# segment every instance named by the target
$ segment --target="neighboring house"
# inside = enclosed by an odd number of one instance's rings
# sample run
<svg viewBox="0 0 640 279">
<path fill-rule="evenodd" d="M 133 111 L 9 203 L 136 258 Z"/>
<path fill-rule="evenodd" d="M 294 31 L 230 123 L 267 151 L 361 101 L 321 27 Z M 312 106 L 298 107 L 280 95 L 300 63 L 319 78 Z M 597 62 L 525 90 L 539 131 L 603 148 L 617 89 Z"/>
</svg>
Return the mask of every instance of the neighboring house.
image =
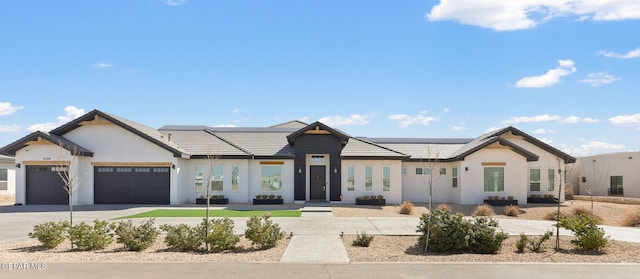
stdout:
<svg viewBox="0 0 640 279">
<path fill-rule="evenodd" d="M 579 188 L 575 193 L 582 195 L 609 196 L 619 196 L 640 198 L 640 152 L 620 152 L 618 153 L 610 153 L 578 158 L 576 165 L 577 170 L 576 174 Z"/>
<path fill-rule="evenodd" d="M 14 204 L 15 200 L 15 177 L 16 179 L 15 170 L 15 159 L 12 157 L 0 155 L 0 205 Z"/>
<path fill-rule="evenodd" d="M 307 201 L 324 201 L 354 203 L 357 196 L 383 195 L 388 203 L 397 204 L 403 201 L 424 202 L 428 200 L 428 180 L 433 177 L 434 201 L 467 204 L 481 204 L 488 196 L 513 197 L 524 205 L 529 195 L 556 194 L 561 175 L 555 175 L 565 164 L 575 162 L 574 158 L 513 127 L 491 132 L 474 139 L 372 138 L 354 137 L 319 122 L 309 124 L 293 121 L 269 127 L 247 128 L 238 127 L 168 126 L 155 129 L 98 110 L 94 110 L 49 132 L 35 132 L 0 149 L 0 154 L 14 156 L 17 164 L 22 164 L 16 175 L 16 202 L 27 204 L 67 204 L 69 199 L 56 172 L 64 169 L 77 177 L 77 191 L 73 198 L 75 204 L 174 204 L 193 203 L 206 192 L 205 185 L 210 184 L 216 194 L 223 194 L 233 203 L 249 203 L 257 195 L 270 194 L 282 196 L 286 203 L 303 203 Z"/>
</svg>

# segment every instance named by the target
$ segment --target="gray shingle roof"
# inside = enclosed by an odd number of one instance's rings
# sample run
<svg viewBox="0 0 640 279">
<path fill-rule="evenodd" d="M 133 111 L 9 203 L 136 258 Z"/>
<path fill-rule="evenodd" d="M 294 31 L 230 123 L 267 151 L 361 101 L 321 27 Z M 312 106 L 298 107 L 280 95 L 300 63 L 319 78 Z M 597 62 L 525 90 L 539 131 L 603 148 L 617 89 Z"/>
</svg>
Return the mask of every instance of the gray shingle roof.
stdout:
<svg viewBox="0 0 640 279">
<path fill-rule="evenodd" d="M 293 151 L 287 140 L 287 135 L 289 135 L 289 131 L 283 132 L 276 129 L 272 133 L 265 130 L 250 132 L 252 131 L 241 130 L 237 132 L 227 131 L 221 131 L 216 129 L 212 129 L 211 132 L 222 139 L 232 143 L 255 156 L 293 157 Z"/>
<path fill-rule="evenodd" d="M 360 139 L 356 138 L 349 138 L 348 142 L 341 152 L 341 157 L 378 157 L 403 159 L 408 158 L 408 155 L 402 153 L 380 145 Z"/>
<path fill-rule="evenodd" d="M 201 156 L 214 155 L 212 154 L 223 156 L 249 156 L 249 153 L 237 147 L 230 143 L 226 142 L 207 131 L 203 130 L 164 130 L 160 131 L 165 135 L 165 138 L 178 145 L 192 156 Z"/>
<path fill-rule="evenodd" d="M 282 123 L 275 125 L 269 127 L 273 128 L 286 128 L 301 129 L 307 126 L 308 124 L 301 121 L 295 120 L 291 121 L 290 121 Z"/>
</svg>

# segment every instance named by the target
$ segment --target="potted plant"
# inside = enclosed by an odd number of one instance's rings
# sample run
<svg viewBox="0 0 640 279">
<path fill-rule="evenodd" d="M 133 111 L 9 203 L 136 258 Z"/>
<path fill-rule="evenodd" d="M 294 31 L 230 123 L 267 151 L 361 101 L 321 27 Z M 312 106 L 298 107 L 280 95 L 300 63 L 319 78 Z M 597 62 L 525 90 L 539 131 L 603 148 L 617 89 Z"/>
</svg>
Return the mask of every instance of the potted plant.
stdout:
<svg viewBox="0 0 640 279">
<path fill-rule="evenodd" d="M 503 206 L 514 205 L 518 205 L 518 200 L 514 199 L 514 197 L 512 196 L 503 197 L 497 196 L 487 196 L 489 197 L 482 202 L 486 204 L 493 206 Z"/>
<path fill-rule="evenodd" d="M 283 199 L 281 195 L 269 194 L 258 194 L 253 200 L 253 204 L 256 205 L 281 204 L 283 204 Z"/>
<path fill-rule="evenodd" d="M 228 198 L 227 198 L 223 195 L 214 195 L 209 198 L 209 203 L 212 204 L 228 204 Z M 196 204 L 206 204 L 206 198 L 203 196 L 199 196 L 201 197 L 196 199 Z"/>
<path fill-rule="evenodd" d="M 386 205 L 386 200 L 385 200 L 383 195 L 372 195 L 370 196 L 365 196 L 357 197 L 356 200 L 356 205 L 373 205 L 382 206 Z"/>
</svg>

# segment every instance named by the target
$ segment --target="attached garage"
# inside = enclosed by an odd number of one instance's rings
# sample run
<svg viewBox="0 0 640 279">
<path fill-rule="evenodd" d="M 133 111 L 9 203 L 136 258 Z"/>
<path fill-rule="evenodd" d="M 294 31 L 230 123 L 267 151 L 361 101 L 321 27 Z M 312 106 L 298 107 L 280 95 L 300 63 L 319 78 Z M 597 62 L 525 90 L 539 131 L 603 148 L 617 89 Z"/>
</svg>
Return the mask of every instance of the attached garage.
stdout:
<svg viewBox="0 0 640 279">
<path fill-rule="evenodd" d="M 94 204 L 170 204 L 170 167 L 142 167 L 120 166 L 96 166 L 94 169 Z"/>
<path fill-rule="evenodd" d="M 58 174 L 59 166 L 33 165 L 26 165 L 26 204 L 69 204 L 68 194 L 64 188 L 64 183 L 62 179 Z"/>
</svg>

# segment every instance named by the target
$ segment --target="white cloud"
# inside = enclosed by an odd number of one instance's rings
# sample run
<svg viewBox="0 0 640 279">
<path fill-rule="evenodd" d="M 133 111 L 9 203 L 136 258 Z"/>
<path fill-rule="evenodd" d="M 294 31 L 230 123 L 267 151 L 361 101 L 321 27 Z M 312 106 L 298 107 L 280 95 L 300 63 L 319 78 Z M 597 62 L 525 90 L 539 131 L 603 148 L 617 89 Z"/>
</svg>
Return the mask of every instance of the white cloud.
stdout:
<svg viewBox="0 0 640 279">
<path fill-rule="evenodd" d="M 572 60 L 559 60 L 558 62 L 559 64 L 557 68 L 548 70 L 545 74 L 537 76 L 533 76 L 525 77 L 521 79 L 516 82 L 516 87 L 525 88 L 537 88 L 548 87 L 556 84 L 560 82 L 560 78 L 568 75 L 574 73 L 576 69 Z"/>
<path fill-rule="evenodd" d="M 640 130 L 640 112 L 639 114 L 629 115 L 619 115 L 612 117 L 609 119 L 609 123 L 616 126 L 636 126 L 636 130 Z"/>
<path fill-rule="evenodd" d="M 404 128 L 408 127 L 415 124 L 419 124 L 424 126 L 428 126 L 432 122 L 438 121 L 435 117 L 428 116 L 424 115 L 428 112 L 422 110 L 418 115 L 414 116 L 410 116 L 405 114 L 397 114 L 388 116 L 388 119 L 393 120 L 400 121 L 399 127 Z"/>
<path fill-rule="evenodd" d="M 547 144 L 551 145 L 553 142 L 553 140 L 545 138 L 538 138 L 539 140 Z"/>
<path fill-rule="evenodd" d="M 583 79 L 578 82 L 587 83 L 594 87 L 598 87 L 604 84 L 609 84 L 619 80 L 621 80 L 621 78 L 616 77 L 610 74 L 604 72 L 600 72 L 596 73 L 590 73 Z"/>
<path fill-rule="evenodd" d="M 449 108 L 445 108 L 444 107 L 443 112 L 447 113 L 451 111 L 450 110 Z"/>
<path fill-rule="evenodd" d="M 556 133 L 553 130 L 540 128 L 540 129 L 535 130 L 533 133 L 536 134 L 551 134 Z"/>
<path fill-rule="evenodd" d="M 458 125 L 456 126 L 451 127 L 451 130 L 454 131 L 460 131 L 468 129 L 463 125 Z"/>
<path fill-rule="evenodd" d="M 221 124 L 217 125 L 214 125 L 214 127 L 222 128 L 227 127 L 236 127 L 236 125 L 230 124 Z"/>
<path fill-rule="evenodd" d="M 310 118 L 309 116 L 305 116 L 303 117 L 302 117 L 296 120 L 306 123 L 308 123 L 308 122 Z"/>
<path fill-rule="evenodd" d="M 186 4 L 187 0 L 167 0 L 166 3 L 169 6 L 180 6 Z"/>
<path fill-rule="evenodd" d="M 507 120 L 501 122 L 508 125 L 512 124 L 523 123 L 536 123 L 541 122 L 556 121 L 561 119 L 563 118 L 558 115 L 553 115 L 546 114 L 542 115 L 538 115 L 529 117 L 525 116 L 517 117 L 513 117 Z"/>
<path fill-rule="evenodd" d="M 600 55 L 602 55 L 606 57 L 617 58 L 625 59 L 636 58 L 640 57 L 640 48 L 636 48 L 638 49 L 631 50 L 624 54 L 614 53 L 616 52 L 605 51 L 601 51 L 597 53 Z"/>
<path fill-rule="evenodd" d="M 25 108 L 22 106 L 15 106 L 13 105 L 9 102 L 0 102 L 0 116 L 9 115 L 13 114 L 14 113 L 19 110 Z"/>
<path fill-rule="evenodd" d="M 487 133 L 503 129 L 505 127 L 491 127 L 489 128 L 484 132 Z"/>
<path fill-rule="evenodd" d="M 237 107 L 235 110 L 234 108 L 232 112 L 235 113 L 239 113 L 240 111 Z"/>
<path fill-rule="evenodd" d="M 593 20 L 598 21 L 633 19 L 640 19 L 640 1 L 634 0 L 527 0 L 508 1 L 501 0 L 441 0 L 439 4 L 435 5 L 426 16 L 431 21 L 438 21 L 449 20 L 499 31 L 519 30 L 532 28 L 555 18 L 564 17 L 574 17 L 579 21 Z"/>
<path fill-rule="evenodd" d="M 565 152 L 574 156 L 587 156 L 595 154 L 603 153 L 618 152 L 625 151 L 626 147 L 623 145 L 609 143 L 597 141 L 589 141 L 579 146 L 573 146 L 565 147 L 564 150 Z"/>
<path fill-rule="evenodd" d="M 68 122 L 77 118 L 85 114 L 85 110 L 78 108 L 74 106 L 67 106 L 64 110 L 66 115 L 56 117 L 57 122 L 50 122 L 34 124 L 29 126 L 27 130 L 31 132 L 40 131 L 49 131 Z"/>
<path fill-rule="evenodd" d="M 103 62 L 101 63 L 93 64 L 92 66 L 96 68 L 108 68 L 113 67 L 113 65 L 108 63 Z"/>
<path fill-rule="evenodd" d="M 561 120 L 562 123 L 573 124 L 582 122 L 587 123 L 597 123 L 600 121 L 598 120 L 593 118 L 587 117 L 588 118 L 583 118 L 576 116 L 570 116 Z"/>
<path fill-rule="evenodd" d="M 0 125 L 0 133 L 19 133 L 20 131 L 20 126 L 18 125 Z"/>
<path fill-rule="evenodd" d="M 331 116 L 320 118 L 319 121 L 327 125 L 332 126 L 355 125 L 364 125 L 370 123 L 370 116 L 357 114 L 354 114 L 348 117 L 336 116 Z"/>
</svg>

